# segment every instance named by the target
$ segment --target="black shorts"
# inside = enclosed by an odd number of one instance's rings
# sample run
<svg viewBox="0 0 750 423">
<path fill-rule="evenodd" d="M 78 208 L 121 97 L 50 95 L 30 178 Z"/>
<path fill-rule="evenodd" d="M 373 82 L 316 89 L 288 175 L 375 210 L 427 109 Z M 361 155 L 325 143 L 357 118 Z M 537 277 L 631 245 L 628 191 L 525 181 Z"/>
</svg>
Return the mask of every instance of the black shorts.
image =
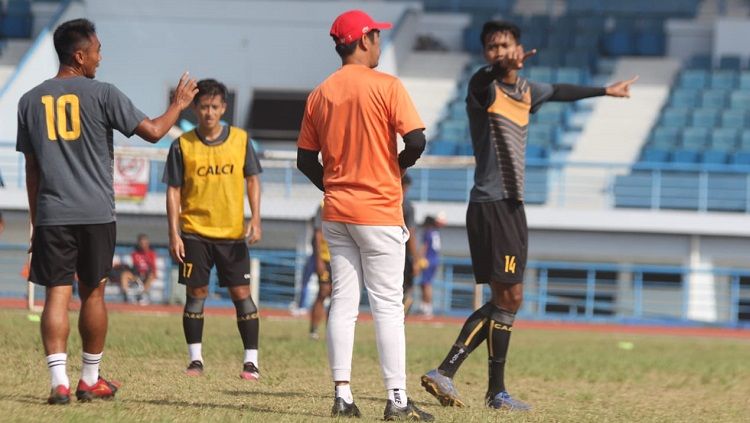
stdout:
<svg viewBox="0 0 750 423">
<path fill-rule="evenodd" d="M 112 266 L 116 237 L 116 222 L 102 224 L 38 226 L 34 228 L 32 248 L 32 256 L 29 280 L 37 284 L 48 287 L 66 285 L 72 285 L 77 276 L 79 282 L 89 287 L 97 287 L 102 280 L 107 279 Z"/>
<path fill-rule="evenodd" d="M 178 282 L 192 287 L 208 286 L 211 268 L 216 264 L 220 287 L 248 285 L 250 281 L 250 264 L 248 246 L 243 242 L 214 242 L 183 237 L 185 253 L 184 263 L 179 263 L 179 275 Z"/>
<path fill-rule="evenodd" d="M 473 269 L 476 282 L 482 284 L 493 282 L 512 284 L 523 282 L 525 268 L 527 263 L 528 241 L 528 228 L 523 203 L 515 200 L 500 200 L 491 202 L 470 202 L 467 211 L 466 222 Z"/>
</svg>

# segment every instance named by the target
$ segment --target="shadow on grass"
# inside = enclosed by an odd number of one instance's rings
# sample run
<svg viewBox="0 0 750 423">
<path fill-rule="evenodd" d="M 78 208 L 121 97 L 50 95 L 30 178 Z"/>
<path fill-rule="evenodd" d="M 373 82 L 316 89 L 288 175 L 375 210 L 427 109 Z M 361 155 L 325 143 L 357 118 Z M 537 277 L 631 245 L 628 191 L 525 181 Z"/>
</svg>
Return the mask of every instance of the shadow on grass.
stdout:
<svg viewBox="0 0 750 423">
<path fill-rule="evenodd" d="M 26 395 L 22 396 L 12 395 L 0 395 L 0 400 L 5 401 L 10 401 L 24 404 L 41 405 L 48 406 L 47 402 L 45 397 L 39 396 Z"/>
<path fill-rule="evenodd" d="M 286 398 L 333 398 L 329 395 L 319 394 L 314 394 L 299 392 L 272 392 L 265 391 L 261 392 L 256 393 L 263 396 L 279 397 Z M 221 393 L 230 396 L 245 397 L 253 392 L 242 390 L 222 390 Z"/>
<path fill-rule="evenodd" d="M 326 414 L 294 412 L 287 410 L 282 410 L 253 406 L 242 404 L 233 405 L 229 404 L 220 404 L 207 402 L 201 403 L 193 403 L 184 401 L 162 400 L 128 400 L 127 402 L 162 406 L 185 407 L 202 408 L 223 409 L 232 410 L 240 412 L 258 412 L 282 414 L 296 416 L 330 417 L 330 415 Z"/>
</svg>

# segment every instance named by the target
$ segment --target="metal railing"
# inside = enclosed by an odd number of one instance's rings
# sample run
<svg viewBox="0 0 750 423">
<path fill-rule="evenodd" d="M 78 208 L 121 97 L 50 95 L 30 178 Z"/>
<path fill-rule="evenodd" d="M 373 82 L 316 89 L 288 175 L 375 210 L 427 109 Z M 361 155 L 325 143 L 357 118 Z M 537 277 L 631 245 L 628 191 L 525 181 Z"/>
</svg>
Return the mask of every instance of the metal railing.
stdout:
<svg viewBox="0 0 750 423">
<path fill-rule="evenodd" d="M 710 323 L 738 327 L 750 327 L 750 270 L 719 268 L 704 270 L 683 267 L 627 264 L 529 261 L 524 284 L 524 304 L 518 315 L 531 319 L 577 320 L 628 323 L 658 323 L 683 324 L 698 323 L 690 314 L 691 306 L 711 310 L 715 315 Z M 260 304 L 265 307 L 284 308 L 295 302 L 300 293 L 302 269 L 307 256 L 288 250 L 251 250 L 251 257 L 260 261 Z M 442 262 L 441 269 L 433 285 L 433 305 L 436 313 L 446 315 L 466 315 L 473 309 L 475 286 L 469 259 L 445 257 Z M 26 284 L 21 272 L 27 256 L 25 246 L 5 244 L 0 247 L 0 296 L 21 298 L 25 295 Z M 711 293 L 691 298 L 690 274 L 707 274 L 714 278 Z M 226 291 L 217 287 L 216 276 L 212 274 L 209 287 L 209 294 L 213 304 L 230 307 L 232 303 Z M 168 290 L 174 283 L 170 266 L 165 269 L 166 281 L 160 289 Z M 482 292 L 484 298 L 489 300 L 489 287 L 485 285 Z M 363 289 L 361 303 L 367 308 L 367 295 Z M 158 298 L 171 299 L 170 292 L 164 291 Z M 43 299 L 43 290 L 37 289 L 36 299 Z M 112 294 L 108 300 L 119 301 L 121 296 Z M 414 293 L 419 302 L 418 288 Z"/>
</svg>

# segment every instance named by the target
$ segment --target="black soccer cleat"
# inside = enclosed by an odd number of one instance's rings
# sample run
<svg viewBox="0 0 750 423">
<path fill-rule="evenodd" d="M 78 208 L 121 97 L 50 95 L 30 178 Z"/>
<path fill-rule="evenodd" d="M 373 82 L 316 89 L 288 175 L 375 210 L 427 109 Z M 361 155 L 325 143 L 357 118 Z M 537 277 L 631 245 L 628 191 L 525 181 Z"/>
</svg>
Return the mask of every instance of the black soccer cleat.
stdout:
<svg viewBox="0 0 750 423">
<path fill-rule="evenodd" d="M 332 417 L 349 417 L 360 418 L 361 414 L 358 408 L 354 402 L 350 404 L 345 402 L 343 398 L 339 397 L 335 397 L 333 408 L 331 413 Z"/>
<path fill-rule="evenodd" d="M 434 421 L 434 416 L 419 409 L 411 400 L 407 400 L 407 405 L 402 408 L 397 407 L 393 401 L 388 400 L 384 411 L 384 421 L 421 421 L 430 422 Z"/>
<path fill-rule="evenodd" d="M 204 367 L 202 361 L 196 360 L 191 361 L 185 371 L 185 374 L 192 377 L 201 376 L 203 375 Z"/>
</svg>

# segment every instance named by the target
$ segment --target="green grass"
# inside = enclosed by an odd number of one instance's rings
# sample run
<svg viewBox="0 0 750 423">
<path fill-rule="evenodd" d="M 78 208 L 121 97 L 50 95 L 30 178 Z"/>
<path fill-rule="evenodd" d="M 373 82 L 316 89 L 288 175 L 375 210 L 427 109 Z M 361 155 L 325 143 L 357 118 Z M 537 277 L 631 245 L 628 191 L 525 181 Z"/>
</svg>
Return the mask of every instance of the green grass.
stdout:
<svg viewBox="0 0 750 423">
<path fill-rule="evenodd" d="M 187 361 L 179 315 L 158 316 L 111 313 L 109 335 L 102 368 L 104 376 L 120 380 L 124 384 L 115 401 L 47 407 L 48 377 L 37 324 L 27 319 L 27 312 L 0 310 L 0 382 L 0 421 L 53 421 L 57 422 L 104 421 L 140 422 L 145 421 L 246 421 L 250 422 L 329 421 L 332 391 L 324 343 L 307 340 L 305 320 L 266 320 L 261 321 L 260 383 L 249 383 L 238 378 L 243 349 L 232 318 L 225 316 L 207 316 L 204 338 L 205 377 L 188 379 L 181 374 Z M 419 387 L 419 374 L 438 364 L 460 329 L 455 325 L 414 324 L 407 325 L 408 367 L 408 393 L 425 409 L 435 414 L 437 421 L 470 422 L 498 421 L 525 422 L 622 422 L 746 421 L 750 415 L 750 342 L 744 341 L 661 336 L 646 336 L 518 329 L 513 335 L 507 377 L 512 394 L 533 404 L 534 411 L 524 414 L 490 411 L 481 406 L 486 386 L 486 352 L 482 346 L 468 359 L 456 378 L 457 386 L 470 408 L 460 409 L 443 408 Z M 371 322 L 358 324 L 352 388 L 365 420 L 382 419 L 384 397 Z M 69 374 L 74 385 L 80 370 L 80 340 L 74 330 L 69 346 Z M 632 351 L 618 348 L 620 340 L 634 343 Z"/>
</svg>

